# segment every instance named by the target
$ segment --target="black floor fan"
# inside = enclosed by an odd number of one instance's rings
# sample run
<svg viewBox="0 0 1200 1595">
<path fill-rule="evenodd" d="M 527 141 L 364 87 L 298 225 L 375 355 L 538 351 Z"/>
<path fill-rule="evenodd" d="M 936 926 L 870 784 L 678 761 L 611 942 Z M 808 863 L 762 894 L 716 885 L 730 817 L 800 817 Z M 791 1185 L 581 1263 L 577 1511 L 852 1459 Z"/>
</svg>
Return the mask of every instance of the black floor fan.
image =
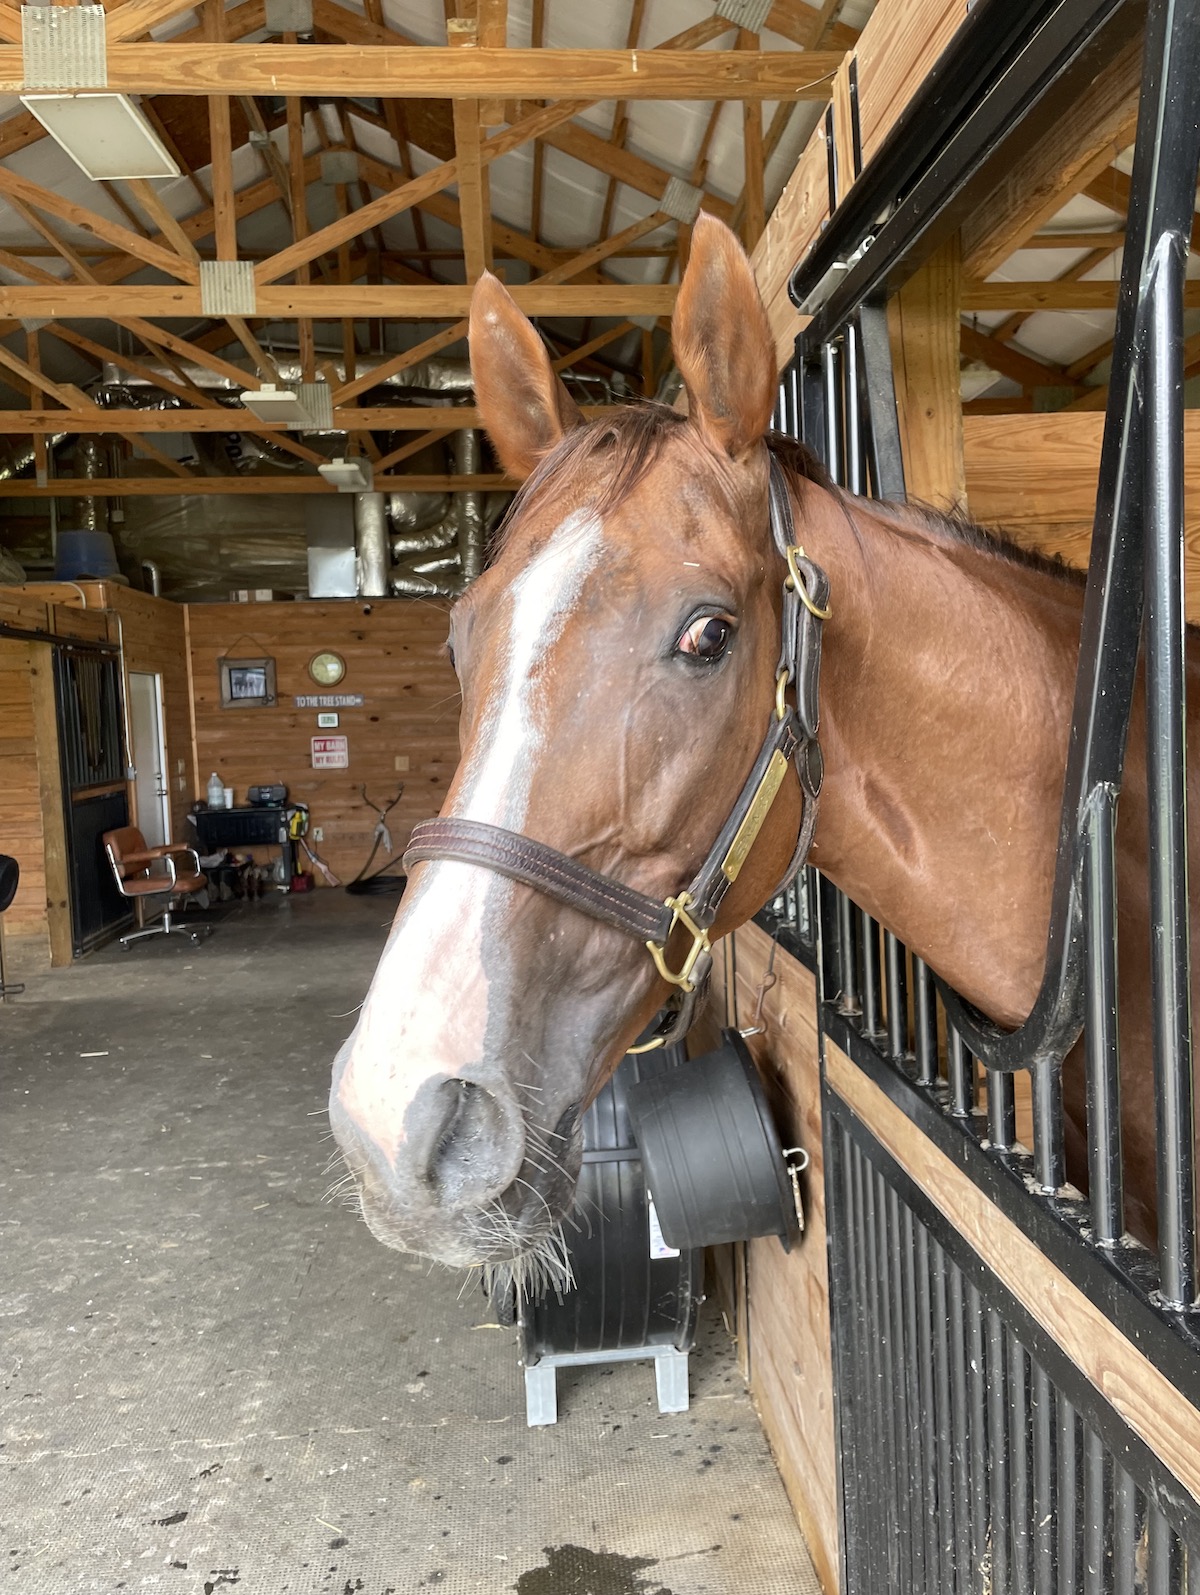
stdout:
<svg viewBox="0 0 1200 1595">
<path fill-rule="evenodd" d="M 11 905 L 15 897 L 19 882 L 20 871 L 17 860 L 10 855 L 0 854 L 0 914 L 4 913 Z M 25 988 L 23 984 L 7 983 L 5 979 L 2 930 L 0 932 L 0 1001 L 22 993 Z"/>
</svg>

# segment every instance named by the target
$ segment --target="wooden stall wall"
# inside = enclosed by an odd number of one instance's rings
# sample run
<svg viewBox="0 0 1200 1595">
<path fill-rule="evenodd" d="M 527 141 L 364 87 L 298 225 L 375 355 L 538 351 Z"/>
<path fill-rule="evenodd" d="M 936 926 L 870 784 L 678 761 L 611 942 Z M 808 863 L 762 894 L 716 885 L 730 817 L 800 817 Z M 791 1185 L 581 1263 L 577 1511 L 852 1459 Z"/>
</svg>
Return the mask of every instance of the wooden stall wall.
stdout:
<svg viewBox="0 0 1200 1595">
<path fill-rule="evenodd" d="M 438 813 L 458 760 L 459 690 L 444 647 L 449 623 L 444 607 L 419 601 L 367 601 L 192 605 L 187 608 L 195 732 L 194 794 L 199 797 L 214 770 L 242 803 L 249 785 L 283 781 L 292 799 L 310 804 L 311 826 L 323 828 L 324 840 L 315 847 L 343 882 L 352 878 L 364 863 L 371 846 L 376 816 L 362 801 L 359 789 L 365 784 L 372 799 L 384 804 L 403 782 L 405 795 L 388 820 L 397 850 L 402 849 L 414 823 Z M 274 657 L 278 703 L 270 708 L 221 709 L 218 660 L 223 657 Z M 295 697 L 321 693 L 362 694 L 362 707 L 340 708 L 337 730 L 318 728 L 316 708 L 296 708 Z M 320 734 L 347 738 L 349 762 L 346 769 L 313 769 L 311 740 Z M 318 687 L 308 675 L 309 660 L 323 650 L 336 651 L 346 662 L 345 676 L 335 689 Z M 386 862 L 381 849 L 373 867 Z"/>
<path fill-rule="evenodd" d="M 770 970 L 778 979 L 764 996 L 761 1019 L 765 1032 L 749 1041 L 786 1146 L 806 1148 L 811 1161 L 803 1182 L 806 1221 L 804 1235 L 788 1254 L 774 1238 L 748 1242 L 741 1260 L 745 1275 L 737 1281 L 739 1351 L 755 1402 L 825 1591 L 838 1589 L 838 1515 L 825 1221 L 815 975 L 751 923 L 720 943 L 713 998 L 731 1024 L 750 1025 L 762 979 Z"/>
<path fill-rule="evenodd" d="M 56 726 L 51 642 L 0 637 L 0 850 L 18 859 L 20 877 L 16 898 L 0 919 L 0 931 L 5 979 L 12 984 L 71 960 L 72 950 L 68 893 L 68 868 Z"/>
</svg>

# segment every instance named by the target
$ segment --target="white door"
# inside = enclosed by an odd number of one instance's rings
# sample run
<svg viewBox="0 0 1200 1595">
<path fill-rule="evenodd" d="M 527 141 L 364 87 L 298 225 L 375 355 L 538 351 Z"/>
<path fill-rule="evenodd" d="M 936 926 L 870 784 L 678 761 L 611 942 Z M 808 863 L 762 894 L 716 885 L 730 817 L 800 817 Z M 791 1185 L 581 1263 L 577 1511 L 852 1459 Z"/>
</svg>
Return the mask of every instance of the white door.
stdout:
<svg viewBox="0 0 1200 1595">
<path fill-rule="evenodd" d="M 129 713 L 132 741 L 131 759 L 135 773 L 136 822 L 149 847 L 161 846 L 170 840 L 170 818 L 162 696 L 162 677 L 157 673 L 129 672 Z"/>
</svg>

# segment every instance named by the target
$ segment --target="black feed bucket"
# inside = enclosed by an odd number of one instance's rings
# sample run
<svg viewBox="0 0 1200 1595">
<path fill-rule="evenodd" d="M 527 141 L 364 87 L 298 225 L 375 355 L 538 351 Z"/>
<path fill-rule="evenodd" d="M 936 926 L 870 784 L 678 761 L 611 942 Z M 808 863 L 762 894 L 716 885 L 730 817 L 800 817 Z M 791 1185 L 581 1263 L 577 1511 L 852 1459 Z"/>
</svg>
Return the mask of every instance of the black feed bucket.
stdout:
<svg viewBox="0 0 1200 1595">
<path fill-rule="evenodd" d="M 750 1052 L 738 1031 L 725 1030 L 721 1047 L 673 1071 L 641 1080 L 628 1091 L 629 1109 L 663 1236 L 674 1247 L 689 1249 L 775 1234 L 787 1251 L 798 1229 L 791 1179 L 786 1159 Z"/>
</svg>

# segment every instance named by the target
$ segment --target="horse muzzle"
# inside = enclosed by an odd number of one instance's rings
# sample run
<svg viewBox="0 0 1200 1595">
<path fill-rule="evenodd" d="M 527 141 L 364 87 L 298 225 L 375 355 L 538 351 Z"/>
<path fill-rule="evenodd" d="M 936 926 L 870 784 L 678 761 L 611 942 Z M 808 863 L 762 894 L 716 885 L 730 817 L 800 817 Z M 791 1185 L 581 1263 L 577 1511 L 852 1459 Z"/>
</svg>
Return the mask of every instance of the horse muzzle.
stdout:
<svg viewBox="0 0 1200 1595">
<path fill-rule="evenodd" d="M 392 1248 L 421 1253 L 453 1266 L 506 1261 L 527 1251 L 555 1229 L 572 1204 L 580 1156 L 574 1129 L 578 1109 L 569 1107 L 551 1129 L 528 1120 L 513 1090 L 504 1082 L 436 1074 L 423 1082 L 406 1109 L 401 1135 L 379 1138 L 340 1101 L 336 1085 L 330 1101 L 330 1119 L 334 1137 L 357 1184 L 364 1218 L 375 1237 Z"/>
</svg>

